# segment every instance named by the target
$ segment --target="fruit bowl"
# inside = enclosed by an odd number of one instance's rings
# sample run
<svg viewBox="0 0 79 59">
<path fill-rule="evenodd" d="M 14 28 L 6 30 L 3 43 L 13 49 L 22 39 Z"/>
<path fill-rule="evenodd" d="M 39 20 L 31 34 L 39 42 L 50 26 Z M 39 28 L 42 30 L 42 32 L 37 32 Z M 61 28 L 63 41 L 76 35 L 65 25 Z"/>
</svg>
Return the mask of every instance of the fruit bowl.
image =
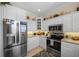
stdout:
<svg viewBox="0 0 79 59">
<path fill-rule="evenodd" d="M 76 37 L 72 37 L 73 40 L 79 40 L 79 37 L 75 36 Z"/>
</svg>

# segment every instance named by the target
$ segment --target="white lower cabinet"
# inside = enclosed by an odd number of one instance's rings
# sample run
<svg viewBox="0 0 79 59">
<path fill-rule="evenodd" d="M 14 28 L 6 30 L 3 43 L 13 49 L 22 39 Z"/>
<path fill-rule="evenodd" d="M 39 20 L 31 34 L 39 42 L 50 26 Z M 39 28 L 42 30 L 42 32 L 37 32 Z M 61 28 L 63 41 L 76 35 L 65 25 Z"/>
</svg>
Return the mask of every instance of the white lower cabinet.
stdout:
<svg viewBox="0 0 79 59">
<path fill-rule="evenodd" d="M 39 37 L 30 37 L 32 38 L 27 38 L 27 51 L 29 51 L 39 46 Z"/>
<path fill-rule="evenodd" d="M 42 48 L 46 50 L 46 38 L 44 37 L 40 37 L 39 40 L 39 44 Z"/>
<path fill-rule="evenodd" d="M 79 57 L 79 45 L 74 44 L 65 42 L 62 42 L 61 45 L 61 56 L 64 57 Z"/>
<path fill-rule="evenodd" d="M 75 57 L 79 57 L 79 45 L 75 45 L 75 51 L 74 54 L 75 52 Z"/>
<path fill-rule="evenodd" d="M 41 37 L 37 36 L 37 37 L 28 38 L 27 41 L 27 51 L 29 51 L 39 46 L 46 50 L 46 38 L 45 37 Z"/>
<path fill-rule="evenodd" d="M 79 25 L 78 27 L 79 23 L 79 12 L 77 12 L 73 14 L 73 32 L 79 32 Z"/>
</svg>

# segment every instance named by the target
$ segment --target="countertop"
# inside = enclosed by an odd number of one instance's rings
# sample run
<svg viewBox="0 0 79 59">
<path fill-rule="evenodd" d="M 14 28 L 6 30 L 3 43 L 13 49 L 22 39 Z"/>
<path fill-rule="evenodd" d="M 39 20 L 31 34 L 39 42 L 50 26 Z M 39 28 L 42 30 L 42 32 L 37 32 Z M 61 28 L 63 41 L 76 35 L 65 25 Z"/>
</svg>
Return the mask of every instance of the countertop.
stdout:
<svg viewBox="0 0 79 59">
<path fill-rule="evenodd" d="M 79 40 L 73 40 L 69 38 L 65 38 L 61 40 L 63 41 L 61 42 L 65 42 L 75 44 L 79 45 Z"/>
<path fill-rule="evenodd" d="M 47 38 L 45 35 L 39 35 L 41 36 L 35 35 L 36 36 L 32 35 L 34 36 L 28 36 L 28 38 L 38 37 Z"/>
</svg>

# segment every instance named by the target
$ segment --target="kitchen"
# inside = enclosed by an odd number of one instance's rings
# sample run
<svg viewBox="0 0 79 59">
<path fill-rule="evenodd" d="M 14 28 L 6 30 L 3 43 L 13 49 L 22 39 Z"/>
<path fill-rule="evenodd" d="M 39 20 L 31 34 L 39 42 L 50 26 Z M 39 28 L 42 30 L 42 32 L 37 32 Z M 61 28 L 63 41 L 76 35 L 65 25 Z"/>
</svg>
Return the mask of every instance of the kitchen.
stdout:
<svg viewBox="0 0 79 59">
<path fill-rule="evenodd" d="M 13 2 L 1 3 L 0 1 L 0 39 L 1 37 L 0 42 L 0 57 L 79 57 L 79 29 L 78 25 L 79 25 L 78 21 L 79 15 L 79 3 L 77 2 Z M 21 44 L 25 44 L 22 48 Z M 9 51 L 9 48 L 13 48 L 11 49 Z M 13 46 L 17 46 L 16 48 Z M 10 41 L 9 43 L 7 42 Z M 17 43 L 20 42 L 22 43 Z M 6 48 L 7 46 L 7 50 Z M 11 25 L 13 26 L 10 26 Z M 7 40 L 8 39 L 10 40 Z M 11 45 L 8 45 L 9 44 Z M 18 45 L 15 45 L 16 44 Z"/>
</svg>

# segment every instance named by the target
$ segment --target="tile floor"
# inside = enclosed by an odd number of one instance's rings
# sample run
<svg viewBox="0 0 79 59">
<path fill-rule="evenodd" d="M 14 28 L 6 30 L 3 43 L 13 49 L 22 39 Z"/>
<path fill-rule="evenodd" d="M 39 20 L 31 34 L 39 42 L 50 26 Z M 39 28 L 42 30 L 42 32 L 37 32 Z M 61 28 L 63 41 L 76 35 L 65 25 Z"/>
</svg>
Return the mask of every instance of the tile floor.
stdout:
<svg viewBox="0 0 79 59">
<path fill-rule="evenodd" d="M 44 50 L 44 49 L 38 46 L 38 47 L 35 48 L 28 52 L 27 53 L 27 57 L 30 57 L 34 56 Z"/>
<path fill-rule="evenodd" d="M 27 53 L 27 57 L 54 57 L 54 55 L 53 54 L 46 51 L 41 47 L 37 47 L 33 49 Z"/>
</svg>

